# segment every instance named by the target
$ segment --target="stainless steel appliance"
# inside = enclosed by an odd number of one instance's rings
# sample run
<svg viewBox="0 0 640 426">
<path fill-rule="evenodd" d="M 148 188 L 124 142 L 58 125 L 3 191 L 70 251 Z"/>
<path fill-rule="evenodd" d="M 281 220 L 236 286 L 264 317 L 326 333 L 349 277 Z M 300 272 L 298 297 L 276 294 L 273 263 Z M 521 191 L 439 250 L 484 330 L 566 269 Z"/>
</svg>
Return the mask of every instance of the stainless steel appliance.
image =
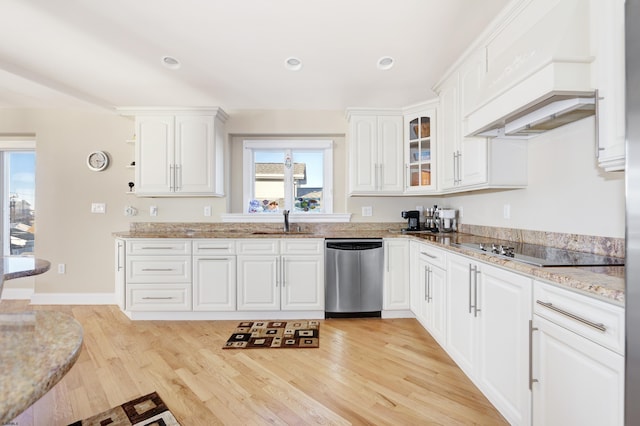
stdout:
<svg viewBox="0 0 640 426">
<path fill-rule="evenodd" d="M 416 210 L 411 210 L 409 211 L 402 211 L 401 213 L 402 217 L 408 220 L 408 226 L 405 231 L 420 231 L 420 211 Z"/>
<path fill-rule="evenodd" d="M 439 232 L 455 232 L 457 227 L 457 211 L 453 209 L 439 209 L 438 211 L 436 223 Z"/>
<path fill-rule="evenodd" d="M 626 187 L 626 268 L 625 272 L 626 282 L 625 292 L 626 338 L 625 371 L 625 425 L 640 425 L 640 405 L 637 400 L 640 393 L 640 26 L 640 0 L 626 0 L 625 32 L 626 66 L 626 137 L 627 141 L 625 173 Z"/>
<path fill-rule="evenodd" d="M 384 252 L 382 239 L 327 239 L 325 243 L 325 318 L 346 317 L 381 317 L 383 290 L 383 274 Z"/>
<path fill-rule="evenodd" d="M 624 265 L 625 259 L 589 253 L 551 247 L 527 243 L 522 243 L 499 240 L 487 241 L 489 240 L 480 240 L 482 241 L 459 243 L 451 243 L 451 245 L 463 247 L 486 254 L 506 257 L 512 260 L 541 267 L 564 266 L 615 266 Z"/>
</svg>

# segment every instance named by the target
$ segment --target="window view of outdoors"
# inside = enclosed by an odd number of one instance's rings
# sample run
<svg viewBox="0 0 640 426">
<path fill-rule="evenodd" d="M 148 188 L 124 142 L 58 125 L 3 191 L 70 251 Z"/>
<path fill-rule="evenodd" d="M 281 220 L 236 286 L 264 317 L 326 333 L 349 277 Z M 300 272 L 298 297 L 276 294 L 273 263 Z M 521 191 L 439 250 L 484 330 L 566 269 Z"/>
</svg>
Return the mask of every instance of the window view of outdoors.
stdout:
<svg viewBox="0 0 640 426">
<path fill-rule="evenodd" d="M 280 212 L 287 206 L 296 213 L 323 213 L 323 151 L 291 150 L 254 150 L 254 198 L 251 202 L 250 213 L 261 213 Z"/>
<path fill-rule="evenodd" d="M 10 255 L 25 254 L 32 254 L 34 250 L 35 218 L 35 152 L 14 152 L 6 151 L 5 156 L 5 167 L 8 191 L 4 198 L 9 205 L 9 219 Z"/>
</svg>

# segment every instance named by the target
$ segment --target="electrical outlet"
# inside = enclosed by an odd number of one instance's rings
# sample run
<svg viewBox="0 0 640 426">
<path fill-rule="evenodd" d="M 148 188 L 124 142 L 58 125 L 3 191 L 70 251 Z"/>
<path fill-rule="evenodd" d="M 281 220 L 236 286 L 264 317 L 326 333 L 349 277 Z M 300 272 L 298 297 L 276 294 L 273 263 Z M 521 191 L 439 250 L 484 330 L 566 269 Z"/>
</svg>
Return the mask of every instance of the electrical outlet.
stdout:
<svg viewBox="0 0 640 426">
<path fill-rule="evenodd" d="M 503 215 L 504 219 L 510 219 L 511 217 L 511 213 L 510 204 L 504 204 L 503 209 Z"/>
<path fill-rule="evenodd" d="M 364 217 L 368 217 L 372 216 L 372 207 L 370 206 L 365 206 L 367 207 L 362 207 L 362 216 Z"/>
<path fill-rule="evenodd" d="M 63 263 L 57 265 L 59 266 L 57 267 L 59 275 L 60 274 L 65 274 L 66 272 L 66 265 Z"/>
<path fill-rule="evenodd" d="M 204 213 L 203 211 L 204 216 L 209 217 L 212 215 L 212 209 L 210 205 L 206 205 L 208 206 L 204 206 Z"/>
<path fill-rule="evenodd" d="M 104 203 L 92 203 L 91 206 L 91 212 L 94 213 L 104 214 L 106 211 L 106 204 Z"/>
<path fill-rule="evenodd" d="M 150 216 L 154 217 L 157 216 L 158 212 L 158 210 L 157 206 L 150 206 L 149 208 L 149 212 Z"/>
</svg>

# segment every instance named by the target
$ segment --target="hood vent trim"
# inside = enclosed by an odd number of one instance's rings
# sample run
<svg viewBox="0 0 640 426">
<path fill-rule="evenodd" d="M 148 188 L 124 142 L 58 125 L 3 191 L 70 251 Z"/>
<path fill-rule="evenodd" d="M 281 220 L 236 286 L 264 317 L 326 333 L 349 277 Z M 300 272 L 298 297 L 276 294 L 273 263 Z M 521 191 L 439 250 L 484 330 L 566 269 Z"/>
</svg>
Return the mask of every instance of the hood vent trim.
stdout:
<svg viewBox="0 0 640 426">
<path fill-rule="evenodd" d="M 595 92 L 568 94 L 551 93 L 533 106 L 522 111 L 511 114 L 473 133 L 472 136 L 524 139 L 529 139 L 547 131 L 551 130 L 596 114 L 596 97 Z"/>
</svg>

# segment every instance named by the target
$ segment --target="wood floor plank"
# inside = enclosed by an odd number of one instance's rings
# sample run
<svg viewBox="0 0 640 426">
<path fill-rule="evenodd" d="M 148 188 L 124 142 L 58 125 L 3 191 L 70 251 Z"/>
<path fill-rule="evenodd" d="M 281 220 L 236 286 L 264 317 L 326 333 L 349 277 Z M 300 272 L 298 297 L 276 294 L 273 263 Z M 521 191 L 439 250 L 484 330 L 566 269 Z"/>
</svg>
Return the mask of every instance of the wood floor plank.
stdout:
<svg viewBox="0 0 640 426">
<path fill-rule="evenodd" d="M 334 319 L 321 321 L 321 341 L 318 349 L 226 350 L 221 348 L 239 321 L 131 321 L 114 306 L 30 306 L 26 301 L 1 301 L 0 312 L 15 312 L 27 310 L 56 310 L 73 315 L 84 327 L 83 351 L 71 371 L 48 393 L 14 421 L 18 426 L 65 425 L 154 391 L 158 392 L 183 426 L 243 424 L 248 425 L 360 425 L 364 424 L 387 425 L 410 424 L 439 425 L 502 425 L 507 423 L 418 322 L 413 319 Z"/>
</svg>

